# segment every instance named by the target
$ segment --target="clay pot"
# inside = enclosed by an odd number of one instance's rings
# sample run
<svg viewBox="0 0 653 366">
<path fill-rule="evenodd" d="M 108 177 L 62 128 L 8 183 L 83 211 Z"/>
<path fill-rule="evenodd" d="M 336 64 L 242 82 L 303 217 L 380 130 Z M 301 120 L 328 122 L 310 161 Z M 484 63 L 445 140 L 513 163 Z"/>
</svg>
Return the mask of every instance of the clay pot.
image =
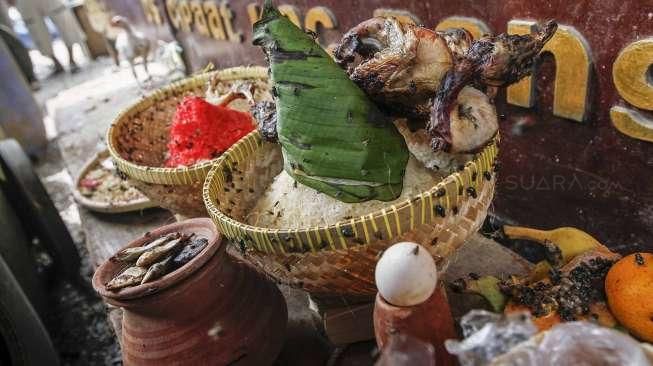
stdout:
<svg viewBox="0 0 653 366">
<path fill-rule="evenodd" d="M 394 306 L 383 299 L 381 295 L 377 293 L 373 317 L 376 342 L 380 350 L 387 345 L 393 336 L 403 334 L 410 336 L 431 344 L 435 347 L 436 365 L 457 365 L 455 357 L 449 354 L 444 347 L 444 340 L 457 338 L 453 319 L 444 288 L 441 284 L 436 289 L 431 297 L 420 305 L 405 307 Z"/>
<path fill-rule="evenodd" d="M 109 303 L 123 308 L 122 340 L 123 361 L 125 365 L 170 365 L 174 364 L 217 365 L 272 365 L 283 345 L 287 319 L 287 308 L 283 297 L 275 285 L 256 272 L 228 256 L 225 251 L 225 244 L 210 219 L 200 218 L 185 221 L 162 227 L 131 243 L 127 247 L 139 246 L 152 239 L 176 231 L 191 233 L 210 239 L 207 247 L 187 264 L 157 280 L 152 282 L 111 292 L 105 289 L 105 284 L 123 268 L 124 264 L 107 261 L 96 270 L 93 280 L 94 289 Z"/>
</svg>

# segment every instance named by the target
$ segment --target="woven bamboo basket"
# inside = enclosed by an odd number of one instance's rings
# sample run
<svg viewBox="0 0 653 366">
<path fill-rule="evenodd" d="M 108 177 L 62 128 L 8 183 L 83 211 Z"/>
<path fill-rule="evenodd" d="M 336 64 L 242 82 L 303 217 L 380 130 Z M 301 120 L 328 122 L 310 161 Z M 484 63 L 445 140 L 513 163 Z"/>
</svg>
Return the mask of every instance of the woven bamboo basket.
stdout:
<svg viewBox="0 0 653 366">
<path fill-rule="evenodd" d="M 204 96 L 208 80 L 219 80 L 214 86 L 222 93 L 228 92 L 233 82 L 244 80 L 259 80 L 265 83 L 266 88 L 257 88 L 254 97 L 260 100 L 267 92 L 267 69 L 262 67 L 236 67 L 228 69 L 193 76 L 160 89 L 121 112 L 114 121 L 108 131 L 107 138 L 108 149 L 118 170 L 131 178 L 138 189 L 160 206 L 188 217 L 206 216 L 206 211 L 202 199 L 202 187 L 205 177 L 216 159 L 196 164 L 190 167 L 170 168 L 164 167 L 170 126 L 178 104 L 185 97 L 191 95 Z M 250 111 L 247 102 L 243 100 L 236 100 L 229 105 L 235 109 Z"/>
<path fill-rule="evenodd" d="M 435 183 L 432 188 L 401 203 L 388 206 L 380 210 L 331 225 L 288 230 L 257 227 L 245 224 L 245 216 L 283 168 L 280 145 L 263 142 L 258 132 L 254 131 L 235 144 L 219 158 L 209 173 L 204 185 L 203 194 L 207 210 L 219 229 L 232 243 L 230 252 L 262 270 L 277 281 L 301 288 L 315 295 L 361 297 L 375 294 L 374 269 L 380 253 L 389 246 L 400 241 L 413 241 L 424 245 L 435 258 L 440 272 L 446 269 L 448 259 L 470 234 L 478 230 L 484 219 L 493 196 L 495 179 L 494 164 L 498 151 L 498 138 L 480 152 L 459 171 Z M 437 205 L 443 206 L 444 212 Z"/>
</svg>

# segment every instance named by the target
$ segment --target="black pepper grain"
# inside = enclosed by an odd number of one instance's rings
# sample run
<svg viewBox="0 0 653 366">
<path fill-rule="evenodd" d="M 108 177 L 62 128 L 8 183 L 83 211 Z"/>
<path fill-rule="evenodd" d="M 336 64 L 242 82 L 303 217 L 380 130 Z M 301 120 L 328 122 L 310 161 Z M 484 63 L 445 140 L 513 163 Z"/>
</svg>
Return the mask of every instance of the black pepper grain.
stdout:
<svg viewBox="0 0 653 366">
<path fill-rule="evenodd" d="M 435 204 L 434 210 L 438 215 L 444 218 L 446 215 L 446 213 L 444 207 L 439 204 L 437 204 L 436 206 Z"/>
<path fill-rule="evenodd" d="M 468 187 L 466 190 L 468 196 L 469 196 L 475 199 L 476 197 L 477 199 L 477 193 L 475 188 L 473 187 Z"/>
<path fill-rule="evenodd" d="M 353 229 L 349 226 L 345 226 L 341 228 L 341 232 L 344 237 L 353 237 L 354 235 Z"/>
</svg>

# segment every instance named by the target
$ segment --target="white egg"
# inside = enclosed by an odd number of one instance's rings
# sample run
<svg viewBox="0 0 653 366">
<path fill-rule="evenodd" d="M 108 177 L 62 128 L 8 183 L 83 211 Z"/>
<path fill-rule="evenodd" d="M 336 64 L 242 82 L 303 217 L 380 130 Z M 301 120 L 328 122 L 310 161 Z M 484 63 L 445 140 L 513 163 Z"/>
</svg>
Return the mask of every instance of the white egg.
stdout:
<svg viewBox="0 0 653 366">
<path fill-rule="evenodd" d="M 419 244 L 411 242 L 400 242 L 386 249 L 376 266 L 375 273 L 376 286 L 382 297 L 389 303 L 396 306 L 413 306 L 424 302 L 432 295 L 437 283 L 437 270 L 434 260 L 428 251 Z"/>
</svg>

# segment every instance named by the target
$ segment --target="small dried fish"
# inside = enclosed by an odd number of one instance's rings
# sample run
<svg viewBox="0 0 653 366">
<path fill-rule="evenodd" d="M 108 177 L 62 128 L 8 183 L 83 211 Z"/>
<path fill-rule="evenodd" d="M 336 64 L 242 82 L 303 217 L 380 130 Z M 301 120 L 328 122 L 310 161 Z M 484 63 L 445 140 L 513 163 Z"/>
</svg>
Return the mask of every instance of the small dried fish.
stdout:
<svg viewBox="0 0 653 366">
<path fill-rule="evenodd" d="M 173 256 L 171 255 L 163 260 L 150 266 L 148 269 L 141 282 L 141 284 L 147 283 L 157 279 L 163 276 L 168 273 Z"/>
<path fill-rule="evenodd" d="M 171 240 L 180 238 L 181 234 L 179 232 L 175 232 L 159 238 L 145 245 L 137 247 L 129 248 L 120 251 L 113 256 L 112 260 L 116 261 L 125 262 L 130 262 L 136 260 L 144 253 L 156 247 L 166 243 Z"/>
<path fill-rule="evenodd" d="M 136 262 L 136 266 L 148 267 L 152 264 L 158 261 L 175 250 L 181 247 L 191 236 L 182 236 L 181 238 L 175 239 L 164 244 L 156 247 L 141 254 Z"/>
<path fill-rule="evenodd" d="M 178 268 L 186 264 L 206 247 L 208 243 L 208 239 L 204 238 L 195 238 L 181 250 L 181 252 L 172 259 L 172 261 L 174 268 Z"/>
<path fill-rule="evenodd" d="M 114 291 L 122 288 L 139 284 L 145 275 L 147 271 L 146 269 L 138 266 L 134 266 L 128 268 L 110 281 L 105 285 L 106 289 L 110 291 Z"/>
</svg>

